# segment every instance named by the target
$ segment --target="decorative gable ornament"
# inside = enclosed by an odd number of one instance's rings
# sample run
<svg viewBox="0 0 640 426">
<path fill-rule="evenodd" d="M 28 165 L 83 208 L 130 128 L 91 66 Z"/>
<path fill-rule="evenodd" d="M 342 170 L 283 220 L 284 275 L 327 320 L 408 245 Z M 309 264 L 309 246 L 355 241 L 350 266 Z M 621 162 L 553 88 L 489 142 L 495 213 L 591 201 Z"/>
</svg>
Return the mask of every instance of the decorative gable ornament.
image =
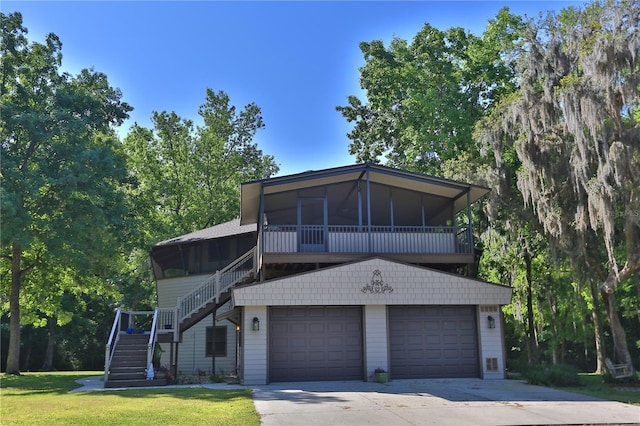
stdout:
<svg viewBox="0 0 640 426">
<path fill-rule="evenodd" d="M 381 271 L 377 269 L 373 271 L 372 278 L 370 284 L 365 285 L 361 290 L 364 294 L 365 293 L 369 292 L 373 294 L 383 294 L 387 292 L 392 294 L 393 288 L 387 284 L 385 284 L 382 278 Z"/>
</svg>

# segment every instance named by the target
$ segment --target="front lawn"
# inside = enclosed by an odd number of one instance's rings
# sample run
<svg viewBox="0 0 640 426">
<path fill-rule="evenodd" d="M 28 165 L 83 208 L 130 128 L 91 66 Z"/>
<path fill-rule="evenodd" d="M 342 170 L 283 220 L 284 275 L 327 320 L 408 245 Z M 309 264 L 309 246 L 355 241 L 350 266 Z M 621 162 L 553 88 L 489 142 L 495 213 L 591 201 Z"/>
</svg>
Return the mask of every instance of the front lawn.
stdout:
<svg viewBox="0 0 640 426">
<path fill-rule="evenodd" d="M 580 386 L 562 387 L 558 389 L 587 395 L 606 400 L 621 402 L 640 406 L 640 387 L 637 382 L 633 383 L 605 383 L 603 376 L 589 373 L 579 373 L 581 384 Z"/>
<path fill-rule="evenodd" d="M 20 376 L 2 376 L 0 383 L 0 424 L 5 425 L 148 425 L 159 424 L 184 425 L 206 424 L 219 425 L 260 425 L 259 417 L 254 407 L 250 390 L 215 390 L 200 388 L 163 388 L 67 393 L 80 386 L 74 381 L 85 377 L 100 375 L 100 372 L 24 373 Z"/>
</svg>

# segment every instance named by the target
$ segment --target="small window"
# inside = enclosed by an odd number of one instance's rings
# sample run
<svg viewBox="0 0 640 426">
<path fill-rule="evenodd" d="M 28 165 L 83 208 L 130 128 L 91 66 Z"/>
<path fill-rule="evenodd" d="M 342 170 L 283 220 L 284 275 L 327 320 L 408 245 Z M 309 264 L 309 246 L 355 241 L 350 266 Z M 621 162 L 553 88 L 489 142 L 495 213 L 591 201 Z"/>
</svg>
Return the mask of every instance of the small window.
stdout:
<svg viewBox="0 0 640 426">
<path fill-rule="evenodd" d="M 227 357 L 227 326 L 217 326 L 215 327 L 206 327 L 206 357 Z"/>
</svg>

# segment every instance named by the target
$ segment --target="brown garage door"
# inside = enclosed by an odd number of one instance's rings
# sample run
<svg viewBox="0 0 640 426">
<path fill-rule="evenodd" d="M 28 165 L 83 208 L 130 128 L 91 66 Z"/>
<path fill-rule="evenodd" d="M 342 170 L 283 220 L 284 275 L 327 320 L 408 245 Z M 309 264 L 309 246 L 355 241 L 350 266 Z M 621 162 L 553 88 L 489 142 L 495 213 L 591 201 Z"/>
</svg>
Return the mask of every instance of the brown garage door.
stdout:
<svg viewBox="0 0 640 426">
<path fill-rule="evenodd" d="M 362 316 L 361 307 L 274 307 L 270 309 L 269 324 L 269 376 L 271 381 L 355 380 L 363 379 Z"/>
<path fill-rule="evenodd" d="M 403 306 L 401 307 L 389 307 L 389 328 L 391 376 L 396 379 L 408 378 L 479 377 L 477 336 L 475 316 L 475 308 L 471 306 Z"/>
</svg>

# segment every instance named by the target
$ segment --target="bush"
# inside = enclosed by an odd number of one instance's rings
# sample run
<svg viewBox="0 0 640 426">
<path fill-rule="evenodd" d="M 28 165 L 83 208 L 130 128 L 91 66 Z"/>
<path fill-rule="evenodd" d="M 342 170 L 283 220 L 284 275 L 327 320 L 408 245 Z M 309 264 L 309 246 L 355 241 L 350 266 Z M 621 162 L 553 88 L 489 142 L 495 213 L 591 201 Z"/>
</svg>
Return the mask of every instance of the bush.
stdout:
<svg viewBox="0 0 640 426">
<path fill-rule="evenodd" d="M 528 383 L 535 385 L 564 387 L 571 386 L 580 386 L 581 384 L 578 374 L 578 370 L 574 366 L 558 364 L 559 365 L 544 365 L 530 366 L 522 372 Z"/>
</svg>

